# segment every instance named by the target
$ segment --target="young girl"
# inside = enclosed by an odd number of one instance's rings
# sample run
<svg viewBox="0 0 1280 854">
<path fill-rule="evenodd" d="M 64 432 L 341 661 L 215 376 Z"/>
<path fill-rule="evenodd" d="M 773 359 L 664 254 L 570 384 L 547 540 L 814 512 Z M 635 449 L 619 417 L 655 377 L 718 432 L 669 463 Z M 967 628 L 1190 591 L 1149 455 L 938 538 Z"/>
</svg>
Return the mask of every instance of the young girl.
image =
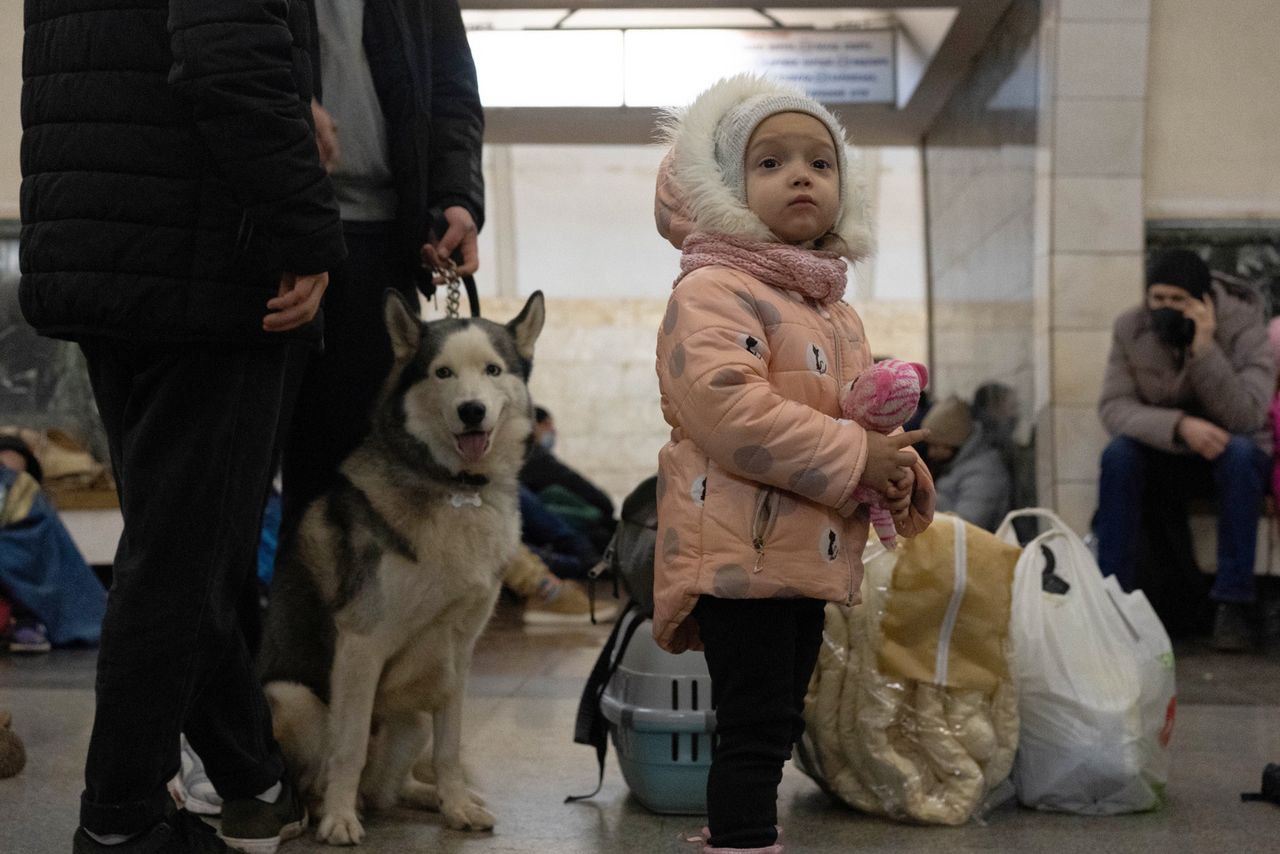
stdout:
<svg viewBox="0 0 1280 854">
<path fill-rule="evenodd" d="M 850 496 L 860 482 L 886 493 L 900 534 L 911 536 L 927 528 L 933 513 L 933 482 L 909 444 L 922 440 L 922 431 L 886 437 L 839 418 L 841 392 L 872 361 L 860 318 L 842 299 L 846 281 L 845 262 L 865 258 L 871 245 L 841 126 L 823 106 L 791 89 L 750 75 L 722 80 L 673 117 L 667 130 L 671 149 L 659 173 L 656 212 L 659 231 L 682 251 L 681 269 L 658 336 L 657 363 L 663 411 L 673 433 L 660 455 L 658 545 L 655 566 L 655 638 L 668 651 L 704 648 L 712 682 L 718 736 L 708 783 L 709 836 L 705 854 L 748 850 L 777 854 L 776 799 L 783 766 L 803 728 L 803 700 L 823 630 L 824 602 L 858 603 L 869 515 Z"/>
</svg>

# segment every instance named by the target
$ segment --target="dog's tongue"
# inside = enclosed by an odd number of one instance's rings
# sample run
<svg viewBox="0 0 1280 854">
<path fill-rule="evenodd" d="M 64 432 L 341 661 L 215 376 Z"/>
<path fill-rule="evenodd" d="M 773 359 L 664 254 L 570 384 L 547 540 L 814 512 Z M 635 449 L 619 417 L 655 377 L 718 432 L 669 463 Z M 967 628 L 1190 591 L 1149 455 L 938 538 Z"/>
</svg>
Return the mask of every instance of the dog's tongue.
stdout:
<svg viewBox="0 0 1280 854">
<path fill-rule="evenodd" d="M 461 454 L 467 462 L 476 462 L 484 455 L 488 441 L 487 433 L 480 432 L 468 432 L 458 436 L 457 442 Z"/>
</svg>

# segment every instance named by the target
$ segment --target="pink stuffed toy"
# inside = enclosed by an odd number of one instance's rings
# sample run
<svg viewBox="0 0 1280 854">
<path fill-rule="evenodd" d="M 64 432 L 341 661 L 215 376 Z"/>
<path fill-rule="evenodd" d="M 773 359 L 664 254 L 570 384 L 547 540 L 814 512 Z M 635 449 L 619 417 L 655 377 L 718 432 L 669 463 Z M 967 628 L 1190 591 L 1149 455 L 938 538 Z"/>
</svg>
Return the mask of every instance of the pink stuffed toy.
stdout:
<svg viewBox="0 0 1280 854">
<path fill-rule="evenodd" d="M 922 388 L 928 384 L 928 371 L 924 365 L 889 359 L 875 364 L 863 371 L 852 383 L 842 402 L 842 415 L 868 430 L 888 434 L 902 426 L 917 408 Z M 880 492 L 860 484 L 853 493 L 854 499 L 869 506 L 871 522 L 882 544 L 889 549 L 896 549 L 896 526 Z"/>
</svg>

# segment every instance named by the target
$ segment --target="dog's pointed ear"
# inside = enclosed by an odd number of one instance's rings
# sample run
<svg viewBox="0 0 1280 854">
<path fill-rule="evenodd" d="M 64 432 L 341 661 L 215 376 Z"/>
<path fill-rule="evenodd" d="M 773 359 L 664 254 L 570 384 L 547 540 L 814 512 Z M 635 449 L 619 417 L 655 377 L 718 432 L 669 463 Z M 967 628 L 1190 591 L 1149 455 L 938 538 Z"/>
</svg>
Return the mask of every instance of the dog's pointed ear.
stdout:
<svg viewBox="0 0 1280 854">
<path fill-rule="evenodd" d="M 529 298 L 519 315 L 506 325 L 516 343 L 517 352 L 526 360 L 532 360 L 535 343 L 543 327 L 545 316 L 544 298 L 541 291 L 535 291 Z"/>
<path fill-rule="evenodd" d="M 408 359 L 416 352 L 420 345 L 422 332 L 422 325 L 417 314 L 403 295 L 396 290 L 388 289 L 384 297 L 384 319 L 389 333 L 395 361 L 399 363 Z"/>
</svg>

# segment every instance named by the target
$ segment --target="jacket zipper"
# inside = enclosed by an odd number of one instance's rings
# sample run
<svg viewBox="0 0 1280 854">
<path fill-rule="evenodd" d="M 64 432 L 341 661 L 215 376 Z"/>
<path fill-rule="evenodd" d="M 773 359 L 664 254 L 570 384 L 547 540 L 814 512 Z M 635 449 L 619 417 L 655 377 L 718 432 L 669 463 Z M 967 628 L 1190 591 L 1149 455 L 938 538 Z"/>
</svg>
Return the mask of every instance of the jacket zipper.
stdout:
<svg viewBox="0 0 1280 854">
<path fill-rule="evenodd" d="M 845 607 L 852 607 L 854 604 L 855 593 L 854 584 L 854 568 L 852 562 L 847 554 L 844 555 L 848 569 L 848 591 L 845 602 Z"/>
<path fill-rule="evenodd" d="M 761 572 L 764 555 L 765 540 L 771 531 L 776 518 L 777 503 L 773 488 L 769 488 L 762 491 L 757 498 L 752 527 L 752 546 L 756 554 L 756 558 L 753 573 Z"/>
<path fill-rule="evenodd" d="M 827 317 L 832 326 L 832 338 L 834 350 L 835 379 L 837 383 L 837 388 L 843 388 L 843 379 L 841 353 L 842 349 L 838 327 L 833 317 Z M 845 602 L 846 607 L 852 607 L 855 594 L 854 587 L 854 567 L 846 554 L 845 559 L 848 566 L 848 591 Z M 830 313 L 834 314 L 834 307 Z"/>
<path fill-rule="evenodd" d="M 843 378 L 841 364 L 841 354 L 842 348 L 840 339 L 839 330 L 834 319 L 834 311 L 831 311 L 828 319 L 831 323 L 834 348 L 835 376 L 838 388 L 843 387 Z"/>
</svg>

